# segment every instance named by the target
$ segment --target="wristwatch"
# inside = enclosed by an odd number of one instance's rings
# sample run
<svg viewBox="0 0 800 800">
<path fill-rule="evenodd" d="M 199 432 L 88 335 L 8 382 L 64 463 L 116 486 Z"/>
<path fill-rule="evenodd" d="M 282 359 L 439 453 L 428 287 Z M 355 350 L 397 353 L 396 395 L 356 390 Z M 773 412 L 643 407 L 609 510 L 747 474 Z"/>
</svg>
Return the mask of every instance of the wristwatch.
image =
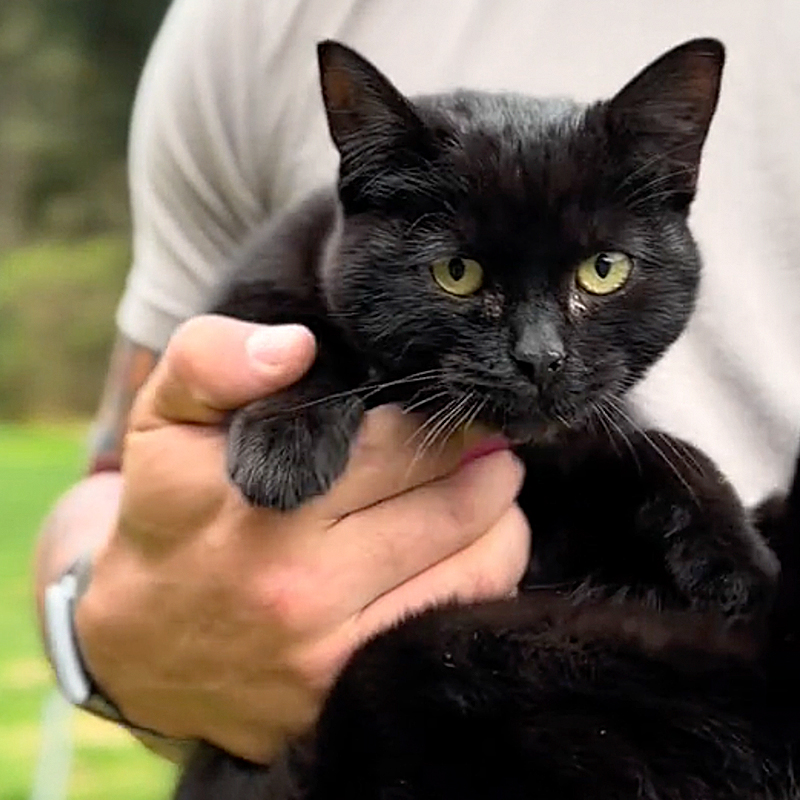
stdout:
<svg viewBox="0 0 800 800">
<path fill-rule="evenodd" d="M 114 722 L 125 723 L 122 714 L 114 703 L 104 696 L 90 676 L 82 658 L 75 633 L 74 616 L 76 604 L 88 586 L 91 562 L 87 555 L 78 558 L 60 578 L 46 588 L 44 599 L 44 617 L 43 621 L 45 644 L 61 692 L 70 703 Z"/>
<path fill-rule="evenodd" d="M 182 760 L 189 747 L 195 745 L 192 740 L 169 737 L 147 728 L 136 725 L 127 720 L 116 705 L 105 695 L 90 674 L 81 653 L 75 629 L 74 615 L 77 603 L 88 587 L 91 574 L 91 559 L 88 554 L 78 558 L 60 577 L 46 588 L 44 598 L 43 629 L 45 645 L 60 691 L 70 703 L 97 716 L 123 726 L 153 749 L 175 760 Z"/>
</svg>

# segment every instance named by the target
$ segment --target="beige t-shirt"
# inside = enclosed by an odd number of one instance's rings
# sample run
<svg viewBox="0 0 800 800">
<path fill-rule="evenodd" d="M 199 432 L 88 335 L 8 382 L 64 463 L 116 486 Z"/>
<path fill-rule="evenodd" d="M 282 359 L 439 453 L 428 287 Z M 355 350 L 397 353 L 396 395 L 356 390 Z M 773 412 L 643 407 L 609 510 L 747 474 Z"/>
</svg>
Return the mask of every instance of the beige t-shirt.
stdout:
<svg viewBox="0 0 800 800">
<path fill-rule="evenodd" d="M 130 166 L 134 219 L 134 264 L 118 316 L 119 327 L 133 340 L 160 350 L 179 321 L 204 310 L 243 239 L 269 215 L 335 178 L 336 156 L 328 138 L 318 86 L 315 43 L 326 37 L 340 39 L 366 55 L 407 95 L 462 87 L 594 99 L 613 94 L 642 67 L 673 45 L 694 36 L 718 36 L 728 47 L 728 57 L 719 109 L 708 140 L 692 222 L 706 262 L 699 306 L 688 330 L 636 392 L 636 403 L 647 420 L 697 444 L 717 460 L 749 502 L 787 482 L 800 436 L 800 3 L 795 0 L 290 0 L 175 0 L 144 71 L 133 119 Z"/>
</svg>

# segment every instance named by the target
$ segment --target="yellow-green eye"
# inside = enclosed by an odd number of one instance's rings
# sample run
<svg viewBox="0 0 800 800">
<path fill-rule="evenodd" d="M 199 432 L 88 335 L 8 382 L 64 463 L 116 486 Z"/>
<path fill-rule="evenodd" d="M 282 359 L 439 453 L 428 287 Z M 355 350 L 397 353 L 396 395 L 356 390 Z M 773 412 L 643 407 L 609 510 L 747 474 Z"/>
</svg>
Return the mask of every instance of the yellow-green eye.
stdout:
<svg viewBox="0 0 800 800">
<path fill-rule="evenodd" d="M 479 263 L 471 259 L 454 257 L 446 260 L 438 260 L 433 263 L 431 268 L 434 279 L 439 286 L 448 293 L 459 296 L 468 296 L 474 294 L 483 284 L 483 270 Z"/>
<path fill-rule="evenodd" d="M 632 262 L 628 256 L 620 252 L 601 252 L 582 262 L 577 269 L 576 278 L 578 285 L 587 292 L 597 295 L 606 295 L 614 292 L 621 288 L 627 281 L 632 270 Z"/>
</svg>

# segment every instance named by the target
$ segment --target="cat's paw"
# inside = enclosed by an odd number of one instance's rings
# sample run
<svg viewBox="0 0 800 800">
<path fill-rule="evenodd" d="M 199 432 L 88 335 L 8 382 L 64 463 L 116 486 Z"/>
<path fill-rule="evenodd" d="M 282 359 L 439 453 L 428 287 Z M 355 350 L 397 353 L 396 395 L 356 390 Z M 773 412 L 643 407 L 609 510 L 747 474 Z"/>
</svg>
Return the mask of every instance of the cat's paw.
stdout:
<svg viewBox="0 0 800 800">
<path fill-rule="evenodd" d="M 259 401 L 236 412 L 232 417 L 228 437 L 228 470 L 230 478 L 248 501 L 254 505 L 282 510 L 295 509 L 311 498 L 324 494 L 343 472 L 347 464 L 350 447 L 363 417 L 363 405 L 358 398 L 349 397 L 340 400 L 315 403 L 288 413 L 277 406 L 274 397 Z"/>
<path fill-rule="evenodd" d="M 663 501 L 642 509 L 638 524 L 646 523 L 650 529 L 663 537 L 665 565 L 677 590 L 691 610 L 714 610 L 732 618 L 748 618 L 768 611 L 775 590 L 779 568 L 776 557 L 763 541 L 740 506 L 731 502 L 703 510 L 689 503 L 684 504 Z"/>
<path fill-rule="evenodd" d="M 766 613 L 769 609 L 775 592 L 779 565 L 771 552 L 752 552 L 749 556 L 728 552 L 707 542 L 694 542 L 684 541 L 669 550 L 667 554 L 668 565 L 678 587 L 684 594 L 693 610 L 716 610 L 731 618 L 748 618 Z"/>
</svg>

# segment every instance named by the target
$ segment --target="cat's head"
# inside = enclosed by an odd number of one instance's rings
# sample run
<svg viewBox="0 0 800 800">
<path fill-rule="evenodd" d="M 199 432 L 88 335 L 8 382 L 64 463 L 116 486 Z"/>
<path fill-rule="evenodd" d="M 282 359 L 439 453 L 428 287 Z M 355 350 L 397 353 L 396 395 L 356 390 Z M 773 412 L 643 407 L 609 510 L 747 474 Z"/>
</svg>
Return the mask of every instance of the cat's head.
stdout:
<svg viewBox="0 0 800 800">
<path fill-rule="evenodd" d="M 612 406 L 682 332 L 691 313 L 699 280 L 700 258 L 687 226 L 688 210 L 695 194 L 701 151 L 717 102 L 725 50 L 719 42 L 703 38 L 671 50 L 640 73 L 612 99 L 585 106 L 562 100 L 539 100 L 518 95 L 460 92 L 407 100 L 367 60 L 340 44 L 325 41 L 319 48 L 322 88 L 331 135 L 340 155 L 339 194 L 344 216 L 338 248 L 322 270 L 327 302 L 362 348 L 385 366 L 386 375 L 401 376 L 432 370 L 426 389 L 432 408 L 452 400 L 453 421 L 474 413 L 516 438 L 531 438 L 558 424 L 580 425 L 600 409 Z"/>
</svg>

